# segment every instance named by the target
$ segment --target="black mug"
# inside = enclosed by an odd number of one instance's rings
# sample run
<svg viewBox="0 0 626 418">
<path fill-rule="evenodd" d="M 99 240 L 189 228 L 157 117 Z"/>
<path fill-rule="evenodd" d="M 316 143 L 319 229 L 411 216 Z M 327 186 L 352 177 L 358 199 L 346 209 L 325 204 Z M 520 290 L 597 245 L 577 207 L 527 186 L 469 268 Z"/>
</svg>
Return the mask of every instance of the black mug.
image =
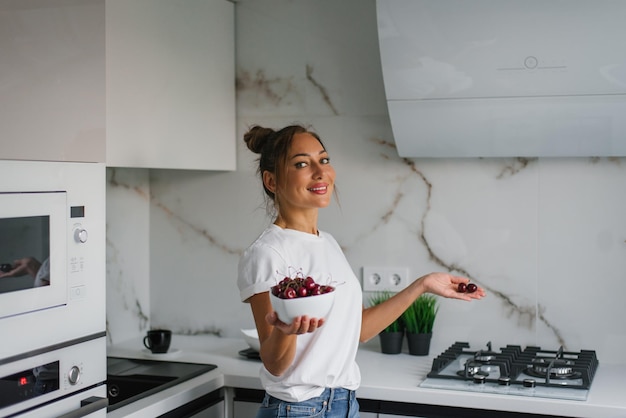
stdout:
<svg viewBox="0 0 626 418">
<path fill-rule="evenodd" d="M 171 343 L 171 337 L 172 333 L 171 330 L 149 330 L 143 340 L 144 346 L 150 350 L 154 354 L 158 354 L 167 353 Z"/>
</svg>

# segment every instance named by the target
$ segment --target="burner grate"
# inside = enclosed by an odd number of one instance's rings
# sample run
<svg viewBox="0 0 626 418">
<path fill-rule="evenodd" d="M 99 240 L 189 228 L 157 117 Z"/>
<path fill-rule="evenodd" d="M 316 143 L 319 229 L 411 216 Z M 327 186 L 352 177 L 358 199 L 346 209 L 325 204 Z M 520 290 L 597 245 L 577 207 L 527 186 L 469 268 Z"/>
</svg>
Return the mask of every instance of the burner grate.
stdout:
<svg viewBox="0 0 626 418">
<path fill-rule="evenodd" d="M 487 365 L 499 368 L 499 376 L 510 376 L 513 362 L 522 351 L 521 346 L 511 345 L 504 347 L 498 352 L 491 351 L 491 343 L 488 343 L 489 350 L 469 351 L 463 349 L 467 349 L 471 346 L 466 342 L 456 342 L 433 360 L 431 370 L 426 377 L 447 378 L 456 378 L 459 376 L 465 379 L 470 379 L 475 375 L 482 365 Z M 442 374 L 441 372 L 462 356 L 471 358 L 463 364 L 463 368 L 456 373 L 457 376 Z M 487 381 L 491 380 L 496 381 L 497 379 L 487 379 Z"/>
<path fill-rule="evenodd" d="M 440 371 L 441 371 L 453 361 L 461 354 L 463 353 L 463 348 L 468 348 L 470 347 L 469 343 L 465 342 L 456 342 L 434 359 L 431 370 L 428 374 L 429 377 L 436 377 Z"/>
<path fill-rule="evenodd" d="M 599 363 L 595 351 L 589 350 L 583 350 L 579 352 L 564 352 L 562 347 L 556 351 L 552 351 L 542 350 L 538 347 L 527 347 L 519 358 L 513 364 L 512 376 L 516 377 L 526 375 L 546 379 L 538 384 L 549 386 L 562 386 L 562 380 L 568 377 L 582 381 L 574 386 L 584 389 L 589 389 Z M 558 368 L 564 363 L 557 360 L 566 360 L 567 368 L 571 369 L 570 376 L 566 375 L 559 375 Z M 544 360 L 540 369 L 543 373 L 538 372 L 533 366 L 533 362 L 537 359 Z"/>
</svg>

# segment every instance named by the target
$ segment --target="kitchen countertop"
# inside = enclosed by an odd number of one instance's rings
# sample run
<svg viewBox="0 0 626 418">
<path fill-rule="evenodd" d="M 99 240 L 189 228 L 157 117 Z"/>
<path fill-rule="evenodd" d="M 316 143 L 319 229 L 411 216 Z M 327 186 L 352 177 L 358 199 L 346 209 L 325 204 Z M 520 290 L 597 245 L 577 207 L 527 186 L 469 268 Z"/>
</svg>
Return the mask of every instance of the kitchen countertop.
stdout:
<svg viewBox="0 0 626 418">
<path fill-rule="evenodd" d="M 601 359 L 586 401 L 573 401 L 521 396 L 491 394 L 422 388 L 418 387 L 430 370 L 433 358 L 447 347 L 431 347 L 431 355 L 422 357 L 405 354 L 387 355 L 381 353 L 377 338 L 360 346 L 357 358 L 362 376 L 361 386 L 357 391 L 358 398 L 480 409 L 554 415 L 585 418 L 626 418 L 626 400 L 623 395 L 626 391 L 626 365 L 604 365 Z M 192 387 L 194 380 L 206 385 L 254 389 L 262 389 L 259 378 L 260 361 L 243 358 L 238 352 L 249 347 L 243 339 L 211 336 L 190 336 L 174 335 L 170 353 L 154 355 L 143 348 L 142 337 L 108 347 L 108 356 L 215 364 L 219 367 L 205 376 L 198 376 L 187 385 Z"/>
</svg>

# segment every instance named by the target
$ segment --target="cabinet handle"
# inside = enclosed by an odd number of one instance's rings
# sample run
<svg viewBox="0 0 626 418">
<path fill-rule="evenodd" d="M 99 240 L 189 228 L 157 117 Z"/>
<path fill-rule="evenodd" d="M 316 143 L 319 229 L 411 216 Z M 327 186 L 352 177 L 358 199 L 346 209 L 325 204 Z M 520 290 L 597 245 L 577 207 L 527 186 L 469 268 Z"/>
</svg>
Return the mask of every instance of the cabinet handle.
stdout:
<svg viewBox="0 0 626 418">
<path fill-rule="evenodd" d="M 92 396 L 81 401 L 81 406 L 80 408 L 66 414 L 61 415 L 57 418 L 80 418 L 97 411 L 108 406 L 108 399 L 100 397 Z"/>
</svg>

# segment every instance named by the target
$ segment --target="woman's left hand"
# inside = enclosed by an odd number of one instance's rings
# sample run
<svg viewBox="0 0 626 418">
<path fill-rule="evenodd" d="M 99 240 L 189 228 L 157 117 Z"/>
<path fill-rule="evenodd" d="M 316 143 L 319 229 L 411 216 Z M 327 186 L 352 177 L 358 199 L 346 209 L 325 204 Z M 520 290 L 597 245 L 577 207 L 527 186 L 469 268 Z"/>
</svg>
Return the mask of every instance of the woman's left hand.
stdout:
<svg viewBox="0 0 626 418">
<path fill-rule="evenodd" d="M 463 293 L 458 291 L 458 286 L 461 282 L 466 284 L 471 281 L 467 278 L 463 277 L 441 272 L 434 272 L 422 277 L 418 279 L 426 292 L 449 298 L 459 299 L 469 301 L 473 299 L 480 299 L 486 295 L 485 289 L 478 287 L 476 291 L 471 293 Z"/>
</svg>

